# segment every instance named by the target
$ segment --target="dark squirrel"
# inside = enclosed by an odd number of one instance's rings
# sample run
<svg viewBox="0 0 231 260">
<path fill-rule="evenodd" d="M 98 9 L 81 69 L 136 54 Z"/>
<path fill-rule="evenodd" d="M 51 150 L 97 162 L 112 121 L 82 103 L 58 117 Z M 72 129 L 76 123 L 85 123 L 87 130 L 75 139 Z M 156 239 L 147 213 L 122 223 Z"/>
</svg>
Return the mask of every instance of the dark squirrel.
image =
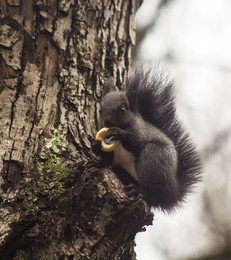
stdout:
<svg viewBox="0 0 231 260">
<path fill-rule="evenodd" d="M 141 66 L 137 68 L 129 79 L 128 83 L 124 91 L 116 91 L 113 78 L 110 78 L 105 85 L 101 105 L 99 128 L 108 127 L 107 138 L 112 138 L 121 142 L 121 144 L 115 151 L 107 153 L 100 151 L 100 141 L 95 141 L 94 147 L 98 146 L 98 152 L 109 161 L 111 165 L 121 167 L 131 175 L 137 182 L 142 191 L 144 197 L 150 205 L 161 209 L 165 211 L 170 211 L 180 205 L 186 195 L 191 191 L 194 184 L 200 180 L 201 164 L 199 155 L 187 132 L 177 118 L 173 90 L 173 84 L 165 79 L 158 73 L 149 68 L 145 68 Z"/>
</svg>

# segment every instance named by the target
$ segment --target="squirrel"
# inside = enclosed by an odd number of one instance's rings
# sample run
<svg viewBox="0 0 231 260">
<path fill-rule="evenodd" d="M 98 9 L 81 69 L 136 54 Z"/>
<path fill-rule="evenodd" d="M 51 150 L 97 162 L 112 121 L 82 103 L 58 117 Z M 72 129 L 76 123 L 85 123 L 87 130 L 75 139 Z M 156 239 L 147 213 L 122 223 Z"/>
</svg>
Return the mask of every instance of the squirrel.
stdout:
<svg viewBox="0 0 231 260">
<path fill-rule="evenodd" d="M 169 81 L 158 72 L 149 67 L 139 66 L 134 71 L 130 77 L 126 86 L 125 90 L 115 90 L 114 78 L 110 78 L 105 85 L 101 101 L 101 105 L 98 128 L 109 127 L 105 138 L 110 138 L 120 141 L 120 145 L 112 152 L 106 152 L 102 151 L 101 142 L 94 139 L 93 151 L 106 159 L 108 163 L 113 166 L 117 166 L 129 173 L 138 185 L 145 199 L 149 205 L 163 210 L 169 212 L 179 206 L 189 192 L 191 192 L 193 186 L 200 180 L 201 170 L 201 162 L 199 154 L 189 135 L 177 118 L 176 111 L 173 83 Z"/>
</svg>

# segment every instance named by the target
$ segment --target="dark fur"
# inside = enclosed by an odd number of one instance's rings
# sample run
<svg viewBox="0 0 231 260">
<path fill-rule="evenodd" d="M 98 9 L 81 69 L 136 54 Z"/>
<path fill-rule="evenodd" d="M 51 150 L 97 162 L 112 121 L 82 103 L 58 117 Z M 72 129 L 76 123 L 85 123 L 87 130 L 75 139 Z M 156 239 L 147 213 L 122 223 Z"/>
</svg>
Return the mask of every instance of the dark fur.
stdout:
<svg viewBox="0 0 231 260">
<path fill-rule="evenodd" d="M 109 127 L 108 137 L 112 136 L 116 139 L 120 140 L 123 147 L 135 156 L 135 168 L 138 175 L 138 182 L 141 188 L 145 198 L 150 205 L 169 211 L 176 207 L 184 198 L 186 194 L 190 192 L 194 184 L 198 182 L 200 178 L 201 164 L 197 150 L 191 141 L 188 134 L 183 128 L 176 116 L 175 105 L 173 93 L 173 85 L 161 76 L 150 69 L 146 69 L 142 67 L 138 67 L 134 72 L 130 78 L 125 91 L 115 91 L 113 79 L 110 79 L 105 86 L 104 93 L 101 103 L 100 127 Z M 101 153 L 109 158 L 112 164 L 113 158 L 113 152 L 111 153 Z"/>
</svg>

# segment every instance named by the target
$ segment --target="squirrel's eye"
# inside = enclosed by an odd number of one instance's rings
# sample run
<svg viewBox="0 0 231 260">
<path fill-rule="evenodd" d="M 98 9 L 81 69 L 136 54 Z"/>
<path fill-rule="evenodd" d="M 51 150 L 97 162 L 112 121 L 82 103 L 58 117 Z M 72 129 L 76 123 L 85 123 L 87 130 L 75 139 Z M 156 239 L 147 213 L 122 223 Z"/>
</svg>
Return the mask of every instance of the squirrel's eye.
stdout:
<svg viewBox="0 0 231 260">
<path fill-rule="evenodd" d="M 120 107 L 122 108 L 120 110 L 122 114 L 125 114 L 126 110 L 124 107 Z"/>
</svg>

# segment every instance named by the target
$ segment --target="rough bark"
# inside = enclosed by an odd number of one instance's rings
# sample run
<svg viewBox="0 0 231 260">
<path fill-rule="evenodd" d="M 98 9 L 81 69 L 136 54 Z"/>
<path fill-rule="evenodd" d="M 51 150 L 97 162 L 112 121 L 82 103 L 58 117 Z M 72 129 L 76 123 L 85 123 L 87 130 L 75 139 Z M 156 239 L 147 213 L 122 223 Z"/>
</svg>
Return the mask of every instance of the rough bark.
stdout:
<svg viewBox="0 0 231 260">
<path fill-rule="evenodd" d="M 144 201 L 127 195 L 123 185 L 114 172 L 100 164 L 91 151 L 91 141 L 95 134 L 99 107 L 99 98 L 107 76 L 114 75 L 119 86 L 126 81 L 131 62 L 131 47 L 135 41 L 134 19 L 137 8 L 141 5 L 141 0 L 102 0 L 38 1 L 0 0 L 0 132 L 0 204 L 0 251 L 1 259 L 134 259 L 134 236 L 144 225 L 151 224 L 152 218 L 149 208 Z"/>
</svg>

